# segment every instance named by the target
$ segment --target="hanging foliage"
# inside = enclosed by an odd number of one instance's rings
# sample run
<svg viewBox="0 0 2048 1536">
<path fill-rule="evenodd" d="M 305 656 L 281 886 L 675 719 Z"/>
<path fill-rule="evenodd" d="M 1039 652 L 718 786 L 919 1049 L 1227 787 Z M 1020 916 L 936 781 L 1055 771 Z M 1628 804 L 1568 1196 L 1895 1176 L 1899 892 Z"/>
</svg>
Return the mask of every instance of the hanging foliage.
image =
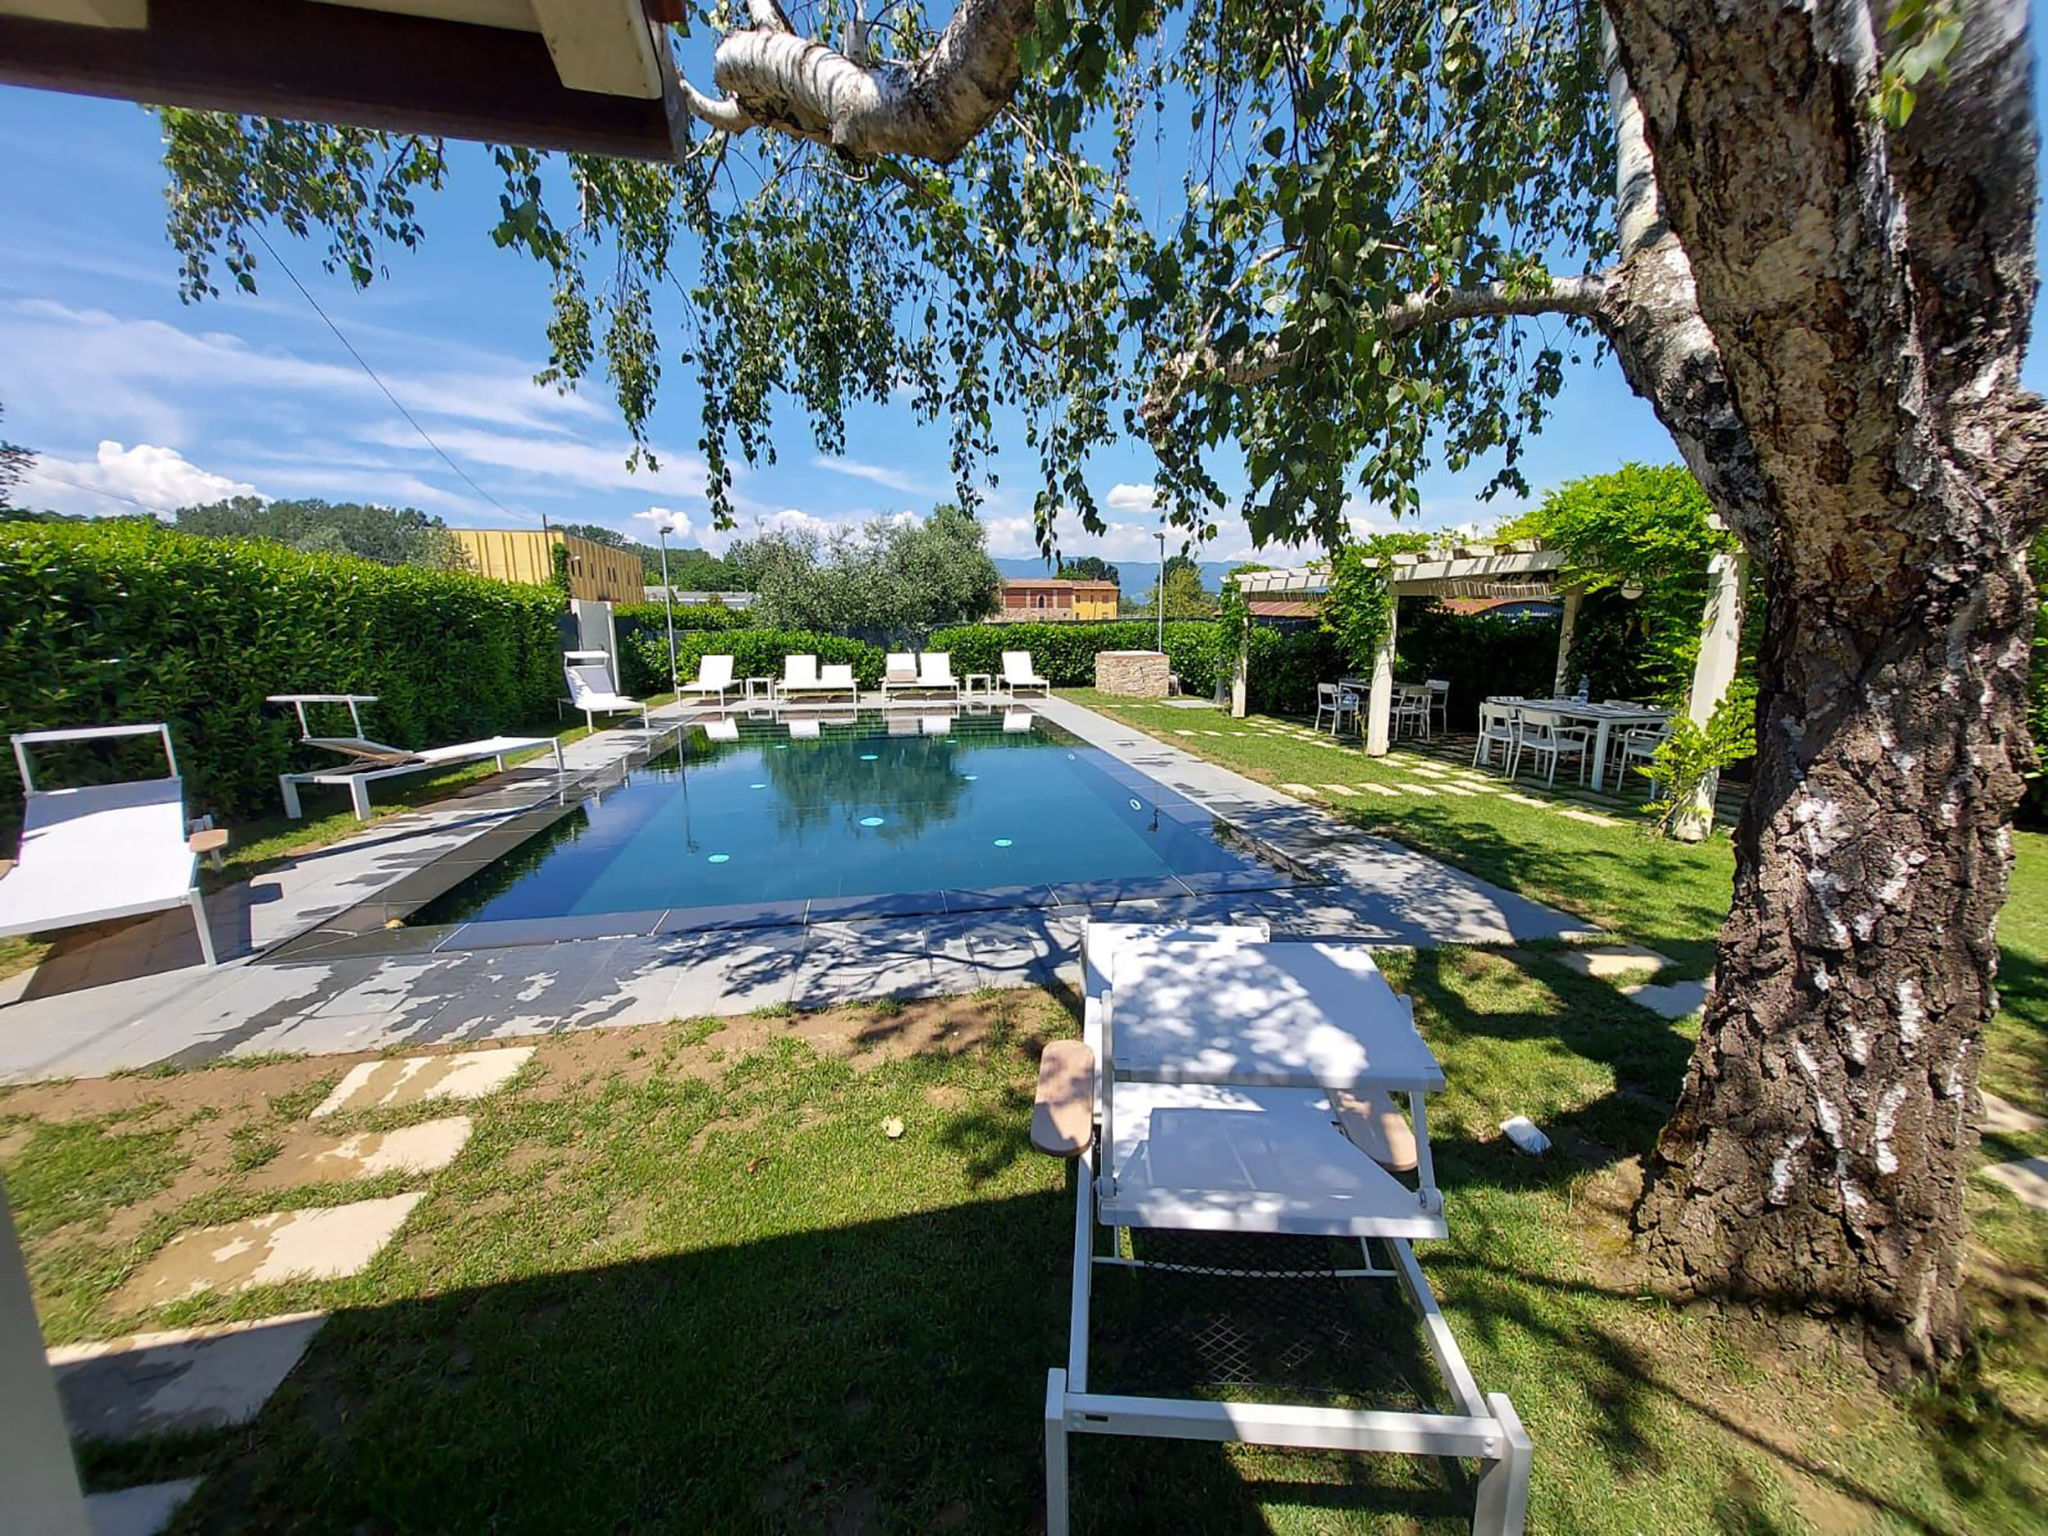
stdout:
<svg viewBox="0 0 2048 1536">
<path fill-rule="evenodd" d="M 1327 593 L 1321 612 L 1322 630 L 1335 636 L 1341 656 L 1348 667 L 1361 674 L 1369 673 L 1394 617 L 1395 598 L 1388 581 L 1387 558 L 1393 554 L 1422 552 L 1431 546 L 1433 535 L 1421 533 L 1377 534 L 1345 545 L 1330 561 Z"/>
</svg>

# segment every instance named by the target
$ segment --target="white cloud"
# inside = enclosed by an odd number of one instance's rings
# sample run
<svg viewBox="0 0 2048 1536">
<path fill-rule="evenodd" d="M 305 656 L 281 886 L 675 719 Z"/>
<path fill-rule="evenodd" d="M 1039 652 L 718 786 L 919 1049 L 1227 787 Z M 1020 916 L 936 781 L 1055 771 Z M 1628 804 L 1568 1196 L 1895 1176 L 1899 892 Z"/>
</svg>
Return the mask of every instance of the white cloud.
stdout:
<svg viewBox="0 0 2048 1536">
<path fill-rule="evenodd" d="M 694 523 L 689 515 L 658 506 L 634 515 L 633 522 L 645 522 L 648 526 L 644 533 L 645 538 L 657 538 L 659 529 L 666 525 L 670 530 L 670 536 L 677 539 L 679 543 L 688 544 L 694 530 Z"/>
<path fill-rule="evenodd" d="M 705 496 L 706 466 L 695 454 L 671 454 L 657 449 L 658 470 L 628 468 L 629 445 L 621 438 L 598 444 L 561 437 L 536 437 L 461 427 L 433 428 L 432 438 L 449 456 L 468 467 L 487 465 L 598 490 L 654 491 L 702 500 Z M 361 440 L 401 452 L 437 459 L 432 449 L 402 422 L 378 422 L 363 429 Z"/>
<path fill-rule="evenodd" d="M 1157 504 L 1155 488 L 1149 484 L 1118 483 L 1111 488 L 1104 499 L 1105 506 L 1114 511 L 1139 512 L 1153 512 Z"/>
<path fill-rule="evenodd" d="M 14 494 L 20 505 L 88 516 L 122 515 L 144 509 L 166 516 L 179 507 L 257 493 L 254 485 L 199 468 L 172 447 L 140 443 L 129 449 L 117 441 L 102 440 L 92 461 L 79 461 L 39 454 Z"/>
<path fill-rule="evenodd" d="M 906 472 L 884 466 L 870 464 L 848 458 L 821 455 L 814 455 L 811 461 L 812 467 L 864 480 L 906 494 L 924 494 L 924 487 L 920 481 Z"/>
</svg>

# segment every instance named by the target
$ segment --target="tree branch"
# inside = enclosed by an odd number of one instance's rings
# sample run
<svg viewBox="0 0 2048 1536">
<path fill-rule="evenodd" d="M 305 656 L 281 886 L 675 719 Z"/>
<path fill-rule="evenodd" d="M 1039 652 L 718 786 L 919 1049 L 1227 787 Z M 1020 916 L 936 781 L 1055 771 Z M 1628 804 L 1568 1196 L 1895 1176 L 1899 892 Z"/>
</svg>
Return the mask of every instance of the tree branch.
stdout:
<svg viewBox="0 0 2048 1536">
<path fill-rule="evenodd" d="M 1035 24 L 1035 0 L 963 0 L 929 52 L 914 61 L 867 63 L 792 31 L 776 0 L 747 0 L 753 26 L 724 38 L 714 54 L 714 77 L 725 98 L 712 98 L 683 82 L 683 100 L 693 115 L 721 131 L 737 133 L 758 125 L 823 145 L 860 160 L 897 156 L 950 164 L 1010 100 L 1019 83 L 1018 43 Z M 858 53 L 866 50 L 858 33 L 851 37 Z"/>
</svg>

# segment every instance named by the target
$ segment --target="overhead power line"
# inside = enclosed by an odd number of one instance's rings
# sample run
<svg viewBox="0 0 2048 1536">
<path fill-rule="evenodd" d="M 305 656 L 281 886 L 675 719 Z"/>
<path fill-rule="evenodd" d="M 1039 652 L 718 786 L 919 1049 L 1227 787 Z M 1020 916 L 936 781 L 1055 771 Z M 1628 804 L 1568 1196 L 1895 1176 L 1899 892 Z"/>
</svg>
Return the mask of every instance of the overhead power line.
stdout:
<svg viewBox="0 0 2048 1536">
<path fill-rule="evenodd" d="M 518 517 L 481 487 L 434 439 L 387 385 L 272 247 L 260 229 L 252 228 L 258 242 L 349 354 L 431 450 L 467 485 L 479 496 L 510 519 Z"/>
</svg>

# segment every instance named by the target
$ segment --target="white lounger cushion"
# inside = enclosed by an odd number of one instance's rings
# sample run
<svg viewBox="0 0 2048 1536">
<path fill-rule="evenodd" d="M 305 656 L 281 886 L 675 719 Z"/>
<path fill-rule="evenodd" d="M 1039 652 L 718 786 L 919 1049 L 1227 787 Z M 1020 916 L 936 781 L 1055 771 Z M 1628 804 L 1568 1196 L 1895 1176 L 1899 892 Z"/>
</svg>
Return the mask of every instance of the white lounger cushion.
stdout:
<svg viewBox="0 0 2048 1536">
<path fill-rule="evenodd" d="M 887 653 L 885 660 L 884 678 L 886 683 L 910 683 L 916 680 L 918 673 L 917 661 L 913 653 Z"/>
<path fill-rule="evenodd" d="M 950 652 L 923 652 L 920 657 L 918 683 L 919 687 L 940 688 L 957 688 L 957 681 L 950 666 Z"/>
<path fill-rule="evenodd" d="M 36 792 L 27 801 L 17 867 L 0 880 L 0 933 L 18 933 L 157 911 L 187 902 L 195 883 L 197 858 L 189 846 L 181 779 L 169 778 Z"/>
<path fill-rule="evenodd" d="M 1104 1225 L 1356 1237 L 1442 1238 L 1448 1232 L 1442 1212 L 1424 1209 L 1419 1197 L 1352 1144 L 1338 1129 L 1330 1099 L 1319 1091 L 1119 1082 L 1114 1085 L 1112 1167 L 1115 1172 L 1115 1193 L 1104 1192 L 1097 1207 Z"/>
</svg>

